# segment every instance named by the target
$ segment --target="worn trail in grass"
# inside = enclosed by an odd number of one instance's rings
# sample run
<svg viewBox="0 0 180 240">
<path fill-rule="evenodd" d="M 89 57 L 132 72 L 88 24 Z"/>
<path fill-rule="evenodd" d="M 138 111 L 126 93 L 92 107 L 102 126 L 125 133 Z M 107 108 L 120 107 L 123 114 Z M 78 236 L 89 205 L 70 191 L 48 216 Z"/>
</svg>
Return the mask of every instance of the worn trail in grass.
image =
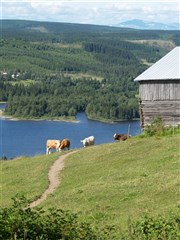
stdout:
<svg viewBox="0 0 180 240">
<path fill-rule="evenodd" d="M 29 206 L 31 208 L 36 206 L 43 202 L 47 197 L 49 194 L 53 193 L 54 190 L 58 187 L 60 183 L 59 172 L 64 168 L 64 164 L 65 158 L 72 154 L 76 152 L 75 150 L 74 152 L 70 152 L 65 155 L 60 156 L 54 163 L 51 167 L 48 174 L 49 181 L 49 185 L 45 192 L 36 200 L 32 202 Z"/>
</svg>

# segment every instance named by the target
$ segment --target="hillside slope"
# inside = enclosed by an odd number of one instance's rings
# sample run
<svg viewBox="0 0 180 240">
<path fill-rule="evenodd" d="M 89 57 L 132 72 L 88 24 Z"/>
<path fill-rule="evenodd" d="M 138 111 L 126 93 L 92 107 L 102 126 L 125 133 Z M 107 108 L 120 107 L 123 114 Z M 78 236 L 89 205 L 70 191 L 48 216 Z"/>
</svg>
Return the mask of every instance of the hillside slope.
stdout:
<svg viewBox="0 0 180 240">
<path fill-rule="evenodd" d="M 40 205 L 45 209 L 52 207 L 67 209 L 80 214 L 81 218 L 99 225 L 100 227 L 109 223 L 122 227 L 126 226 L 129 218 L 132 220 L 137 219 L 147 213 L 153 216 L 160 214 L 165 215 L 172 211 L 176 211 L 179 199 L 179 181 L 180 135 L 170 137 L 146 138 L 135 137 L 125 142 L 99 145 L 89 148 L 83 149 L 72 155 L 66 160 L 64 170 L 60 173 L 61 183 L 57 190 Z M 34 158 L 18 159 L 14 161 L 1 161 L 2 177 L 2 206 L 10 206 L 10 198 L 18 192 L 24 193 L 30 199 L 36 198 L 39 195 L 46 189 L 48 184 L 47 173 L 50 166 L 59 155 L 55 154 L 50 156 L 41 156 Z"/>
<path fill-rule="evenodd" d="M 62 183 L 55 195 L 51 197 L 42 205 L 46 207 L 54 206 L 72 210 L 77 212 L 80 211 L 85 218 L 88 216 L 89 220 L 102 223 L 111 221 L 117 224 L 125 222 L 130 218 L 136 218 L 148 212 L 154 215 L 167 213 L 168 211 L 177 207 L 179 197 L 178 190 L 180 149 L 180 135 L 175 137 L 153 138 L 148 138 L 144 139 L 134 138 L 126 142 L 107 144 L 83 150 L 68 159 L 65 165 L 65 169 L 62 173 Z"/>
</svg>

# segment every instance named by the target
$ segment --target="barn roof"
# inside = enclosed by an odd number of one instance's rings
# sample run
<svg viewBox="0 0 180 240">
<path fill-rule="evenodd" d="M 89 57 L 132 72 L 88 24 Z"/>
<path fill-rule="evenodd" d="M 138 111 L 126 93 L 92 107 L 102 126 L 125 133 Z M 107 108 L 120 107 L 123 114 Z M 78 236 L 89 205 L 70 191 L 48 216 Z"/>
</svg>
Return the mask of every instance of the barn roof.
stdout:
<svg viewBox="0 0 180 240">
<path fill-rule="evenodd" d="M 176 47 L 171 51 L 150 67 L 137 77 L 133 80 L 136 81 L 155 80 L 173 80 L 180 79 L 180 46 L 179 46 L 177 47 Z"/>
</svg>

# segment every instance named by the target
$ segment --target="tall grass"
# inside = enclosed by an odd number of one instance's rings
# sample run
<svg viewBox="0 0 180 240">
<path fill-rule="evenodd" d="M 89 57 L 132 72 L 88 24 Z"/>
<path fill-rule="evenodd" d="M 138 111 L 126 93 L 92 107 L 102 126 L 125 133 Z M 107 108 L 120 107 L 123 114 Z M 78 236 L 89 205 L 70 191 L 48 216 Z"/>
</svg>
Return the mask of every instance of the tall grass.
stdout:
<svg viewBox="0 0 180 240">
<path fill-rule="evenodd" d="M 143 133 L 142 132 L 141 137 L 145 137 L 158 136 L 171 136 L 180 133 L 180 126 L 166 126 L 161 117 L 155 117 L 152 121 L 150 125 L 145 126 Z"/>
</svg>

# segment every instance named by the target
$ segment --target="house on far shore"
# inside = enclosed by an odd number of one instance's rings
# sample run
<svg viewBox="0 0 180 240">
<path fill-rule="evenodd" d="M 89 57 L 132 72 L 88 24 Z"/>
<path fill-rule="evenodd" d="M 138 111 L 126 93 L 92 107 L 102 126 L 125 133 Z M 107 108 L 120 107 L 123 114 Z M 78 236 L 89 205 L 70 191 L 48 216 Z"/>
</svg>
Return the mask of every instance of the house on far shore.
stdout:
<svg viewBox="0 0 180 240">
<path fill-rule="evenodd" d="M 180 125 L 180 46 L 176 47 L 162 58 L 150 67 L 137 77 L 133 80 L 139 82 L 139 97 L 140 119 L 141 127 L 143 127 L 150 124 L 155 117 L 160 117 L 166 125 L 177 126 L 175 125 Z"/>
</svg>

